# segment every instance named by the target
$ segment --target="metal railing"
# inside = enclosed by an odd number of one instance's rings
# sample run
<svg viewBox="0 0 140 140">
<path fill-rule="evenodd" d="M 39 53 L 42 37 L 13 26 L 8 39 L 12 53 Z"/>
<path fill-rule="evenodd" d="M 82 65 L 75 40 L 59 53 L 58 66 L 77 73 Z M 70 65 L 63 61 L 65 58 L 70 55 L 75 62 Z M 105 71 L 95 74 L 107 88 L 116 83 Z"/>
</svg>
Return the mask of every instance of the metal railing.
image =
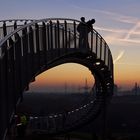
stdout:
<svg viewBox="0 0 140 140">
<path fill-rule="evenodd" d="M 15 29 L 20 27 L 33 21 L 35 20 L 31 19 L 9 19 L 11 20 L 7 19 L 9 20 L 0 20 L 0 40 L 10 33 L 14 31 Z"/>
<path fill-rule="evenodd" d="M 1 41 L 0 46 L 4 46 L 2 44 L 5 42 L 9 41 L 9 39 L 13 38 L 14 41 L 15 35 L 16 34 L 22 35 L 22 31 L 24 30 L 29 31 L 30 29 L 29 30 L 30 26 L 33 30 L 34 34 L 35 37 L 36 35 L 35 31 L 37 26 L 41 27 L 40 28 L 36 30 L 39 30 L 39 40 L 41 49 L 43 44 L 41 35 L 45 35 L 44 30 L 43 28 L 47 28 L 49 25 L 50 41 L 49 39 L 52 49 L 53 47 L 56 48 L 61 46 L 61 45 L 66 48 L 75 48 L 79 47 L 78 44 L 78 34 L 79 34 L 76 29 L 78 24 L 79 24 L 79 21 L 71 19 L 62 19 L 58 18 L 54 19 L 44 19 L 29 23 L 30 24 L 25 25 L 11 33 L 5 38 L 2 40 Z M 105 41 L 97 31 L 93 29 L 94 30 L 90 32 L 88 36 L 88 40 L 89 46 L 92 52 L 96 54 L 97 58 L 104 61 L 107 66 L 108 66 L 111 71 L 112 69 L 112 56 L 109 48 L 106 42 Z M 50 36 L 54 35 L 55 33 L 55 38 L 54 36 L 52 40 Z M 35 39 L 34 37 L 34 44 L 36 47 Z M 46 24 L 46 27 L 43 27 L 43 24 Z M 2 54 L 2 47 L 0 51 Z M 53 43 L 54 42 L 56 43 Z M 69 43 L 66 43 L 67 42 Z M 35 49 L 36 51 L 36 48 Z"/>
</svg>

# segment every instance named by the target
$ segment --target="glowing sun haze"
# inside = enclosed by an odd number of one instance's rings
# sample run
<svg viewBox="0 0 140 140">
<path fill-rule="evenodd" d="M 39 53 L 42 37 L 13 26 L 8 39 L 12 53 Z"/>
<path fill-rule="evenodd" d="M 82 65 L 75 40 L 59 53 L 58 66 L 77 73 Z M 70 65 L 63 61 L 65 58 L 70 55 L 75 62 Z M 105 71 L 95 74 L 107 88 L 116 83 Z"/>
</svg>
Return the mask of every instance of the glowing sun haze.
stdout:
<svg viewBox="0 0 140 140">
<path fill-rule="evenodd" d="M 94 84 L 94 78 L 89 69 L 84 66 L 74 63 L 68 63 L 60 65 L 48 70 L 36 77 L 36 81 L 30 85 L 31 90 L 34 91 L 43 91 L 41 92 L 50 91 L 54 92 L 57 91 L 64 91 L 65 89 L 65 84 L 67 84 L 67 88 L 72 91 L 76 91 L 75 92 L 79 90 L 80 87 L 82 89 L 85 85 L 85 81 L 87 78 L 87 83 L 92 89 L 92 87 Z"/>
</svg>

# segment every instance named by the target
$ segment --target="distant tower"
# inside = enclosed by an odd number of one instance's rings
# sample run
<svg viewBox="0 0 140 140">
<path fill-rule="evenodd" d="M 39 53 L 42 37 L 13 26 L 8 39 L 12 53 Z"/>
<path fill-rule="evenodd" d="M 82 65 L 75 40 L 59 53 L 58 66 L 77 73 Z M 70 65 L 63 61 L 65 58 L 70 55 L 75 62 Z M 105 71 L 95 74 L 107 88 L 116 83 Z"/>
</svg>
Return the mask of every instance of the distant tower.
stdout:
<svg viewBox="0 0 140 140">
<path fill-rule="evenodd" d="M 137 95 L 138 90 L 138 86 L 136 81 L 134 88 L 134 94 Z"/>
</svg>

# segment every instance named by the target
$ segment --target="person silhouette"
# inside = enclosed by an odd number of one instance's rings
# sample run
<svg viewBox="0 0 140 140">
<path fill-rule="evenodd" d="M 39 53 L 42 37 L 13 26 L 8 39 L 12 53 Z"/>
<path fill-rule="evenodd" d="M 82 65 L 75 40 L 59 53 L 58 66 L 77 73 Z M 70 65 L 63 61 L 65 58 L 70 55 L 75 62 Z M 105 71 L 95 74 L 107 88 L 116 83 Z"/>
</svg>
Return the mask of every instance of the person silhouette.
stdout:
<svg viewBox="0 0 140 140">
<path fill-rule="evenodd" d="M 85 17 L 81 17 L 81 19 L 80 17 L 81 21 L 77 27 L 77 31 L 79 32 L 79 48 L 85 48 L 87 43 L 87 35 L 88 37 L 87 26 L 85 21 Z"/>
<path fill-rule="evenodd" d="M 92 31 L 93 29 L 92 25 L 95 23 L 95 19 L 92 19 L 86 22 L 85 21 L 85 17 L 81 17 L 81 21 L 77 27 L 77 31 L 79 32 L 79 48 L 89 48 L 88 37 L 88 33 Z"/>
<path fill-rule="evenodd" d="M 87 35 L 86 40 L 86 48 L 90 49 L 88 48 L 90 48 L 89 45 L 88 38 L 88 34 L 93 31 L 93 26 L 91 26 L 95 23 L 95 19 L 92 19 L 86 22 L 86 24 L 87 29 L 86 30 L 87 34 L 85 35 Z"/>
<path fill-rule="evenodd" d="M 92 19 L 86 22 L 86 23 L 88 27 L 88 33 L 92 31 L 93 30 L 93 26 L 91 26 L 95 23 L 95 19 Z"/>
</svg>

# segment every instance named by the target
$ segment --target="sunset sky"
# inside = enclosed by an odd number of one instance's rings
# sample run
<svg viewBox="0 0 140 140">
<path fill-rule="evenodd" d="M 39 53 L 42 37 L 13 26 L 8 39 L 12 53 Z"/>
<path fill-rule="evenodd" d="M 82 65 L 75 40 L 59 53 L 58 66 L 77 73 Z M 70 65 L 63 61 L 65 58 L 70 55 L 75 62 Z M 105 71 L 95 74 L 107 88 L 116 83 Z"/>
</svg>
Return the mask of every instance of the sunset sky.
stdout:
<svg viewBox="0 0 140 140">
<path fill-rule="evenodd" d="M 29 18 L 35 19 L 39 19 L 51 17 L 60 17 L 65 18 L 80 19 L 81 16 L 85 16 L 87 21 L 88 20 L 95 17 L 96 22 L 93 27 L 101 34 L 106 41 L 110 48 L 113 56 L 114 62 L 114 69 L 115 83 L 119 85 L 123 89 L 131 89 L 135 82 L 140 83 L 140 0 L 78 0 L 18 0 L 1 0 L 0 9 L 0 19 Z M 86 78 L 87 78 L 89 86 L 94 83 L 94 79 L 88 69 L 80 65 L 76 64 L 65 64 L 49 70 L 44 73 L 36 78 L 36 82 L 31 85 L 33 91 L 36 90 L 40 90 L 44 91 L 50 89 L 54 90 L 60 87 L 64 87 L 66 83 L 73 89 L 79 86 L 83 86 Z M 54 85 L 57 85 L 57 88 L 53 89 Z"/>
</svg>

